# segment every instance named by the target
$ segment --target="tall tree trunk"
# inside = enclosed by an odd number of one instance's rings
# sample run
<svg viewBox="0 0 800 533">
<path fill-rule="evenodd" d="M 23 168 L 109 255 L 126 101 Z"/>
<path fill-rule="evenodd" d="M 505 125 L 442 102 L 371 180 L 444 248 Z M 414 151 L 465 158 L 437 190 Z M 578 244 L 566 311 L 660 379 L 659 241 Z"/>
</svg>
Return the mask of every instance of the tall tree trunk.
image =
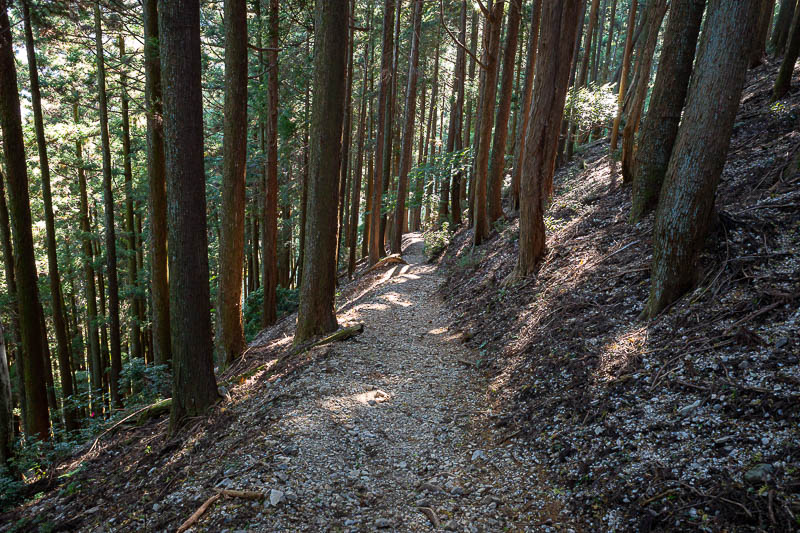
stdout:
<svg viewBox="0 0 800 533">
<path fill-rule="evenodd" d="M 757 26 L 760 8 L 760 2 L 728 2 L 724 0 L 711 0 L 681 126 L 669 164 L 654 228 L 650 296 L 643 315 L 653 317 L 678 298 L 695 283 L 696 261 L 703 247 L 713 209 L 716 189 L 724 166 L 748 66 L 748 54 Z"/>
<path fill-rule="evenodd" d="M 510 0 L 510 6 L 507 25 L 506 38 L 503 60 L 503 70 L 501 79 L 499 103 L 495 122 L 494 137 L 489 168 L 488 195 L 488 222 L 492 223 L 503 217 L 502 192 L 505 170 L 505 163 L 506 143 L 508 135 L 508 124 L 513 86 L 514 67 L 520 23 L 521 0 Z"/>
<path fill-rule="evenodd" d="M 276 299 L 277 281 L 277 238 L 278 168 L 278 149 L 277 134 L 278 112 L 278 83 L 279 9 L 278 0 L 270 0 L 269 29 L 269 46 L 268 57 L 269 67 L 268 90 L 266 179 L 263 225 L 263 276 L 262 280 L 263 292 L 262 323 L 263 328 L 272 324 L 277 320 L 277 303 Z"/>
<path fill-rule="evenodd" d="M 158 16 L 158 0 L 144 0 L 144 31 L 145 35 L 144 58 L 144 65 L 146 77 L 145 92 L 145 100 L 147 112 L 147 166 L 149 183 L 148 204 L 150 223 L 150 252 L 152 315 L 152 328 L 154 359 L 157 365 L 169 364 L 171 360 L 167 236 L 167 211 L 164 140 L 163 135 L 163 117 Z"/>
<path fill-rule="evenodd" d="M 796 61 L 800 52 L 800 7 L 795 11 L 791 27 L 789 40 L 783 60 L 777 77 L 774 86 L 772 100 L 776 101 L 784 97 L 789 91 Z"/>
<path fill-rule="evenodd" d="M 120 81 L 122 124 L 123 169 L 125 184 L 125 226 L 127 245 L 127 255 L 129 283 L 130 328 L 129 333 L 130 352 L 129 356 L 138 359 L 143 359 L 143 350 L 141 342 L 141 331 L 138 313 L 138 300 L 136 295 L 138 290 L 136 231 L 134 223 L 134 211 L 130 137 L 129 105 L 127 91 L 127 79 L 124 37 L 120 35 L 118 40 L 120 56 Z"/>
<path fill-rule="evenodd" d="M 775 4 L 775 0 L 761 0 L 762 5 L 757 24 L 757 29 L 750 52 L 749 63 L 749 67 L 753 68 L 761 64 L 766 50 L 766 44 Z"/>
<path fill-rule="evenodd" d="M 98 322 L 97 300 L 94 261 L 95 257 L 92 240 L 92 228 L 90 223 L 85 165 L 83 158 L 82 138 L 76 136 L 75 146 L 78 163 L 79 192 L 80 200 L 79 216 L 84 267 L 88 329 L 87 334 L 89 341 L 89 351 L 90 385 L 92 393 L 92 409 L 100 413 L 103 407 L 100 399 L 102 395 L 102 368 Z M 73 116 L 76 126 L 78 123 L 78 105 L 76 101 L 73 105 Z"/>
<path fill-rule="evenodd" d="M 477 45 L 479 24 L 478 13 L 474 9 L 470 8 L 472 12 L 470 35 L 470 55 L 468 71 L 469 82 L 470 86 L 473 84 L 475 73 L 476 64 L 475 57 L 477 49 Z M 471 90 L 467 99 L 466 112 L 466 122 L 463 133 L 464 135 L 462 146 L 470 146 L 472 142 L 471 137 L 473 118 L 473 112 L 474 102 L 473 93 Z M 469 173 L 461 179 L 461 193 L 462 201 L 467 200 L 467 182 L 473 182 Z M 469 216 L 468 214 L 470 226 L 472 219 L 472 207 L 468 201 Z"/>
<path fill-rule="evenodd" d="M 101 391 L 98 413 L 99 414 L 103 407 L 108 408 L 109 396 L 109 360 L 108 323 L 106 310 L 105 283 L 102 264 L 98 264 L 98 268 L 95 269 L 97 293 L 98 299 L 100 304 L 98 317 L 98 321 L 100 325 L 100 362 L 99 366 Z M 97 240 L 93 240 L 92 244 L 94 248 L 93 254 L 98 261 L 98 263 L 102 263 L 102 254 L 100 250 L 100 245 Z M 93 229 L 92 234 L 96 235 L 99 234 L 99 223 L 97 211 L 97 207 L 95 204 L 93 215 Z"/>
<path fill-rule="evenodd" d="M 700 27 L 706 0 L 673 0 L 665 32 L 661 55 L 650 100 L 650 106 L 642 126 L 639 145 L 635 153 L 632 204 L 630 218 L 631 222 L 637 222 L 657 205 L 659 195 L 677 133 L 690 79 Z"/>
<path fill-rule="evenodd" d="M 225 92 L 223 130 L 223 157 L 222 198 L 219 259 L 220 267 L 217 308 L 218 317 L 216 342 L 219 363 L 228 365 L 241 355 L 245 347 L 242 313 L 242 268 L 244 252 L 244 241 L 247 129 L 247 0 L 225 0 Z"/>
<path fill-rule="evenodd" d="M 11 461 L 12 457 L 13 442 L 14 434 L 12 422 L 13 418 L 13 407 L 11 389 L 11 383 L 3 329 L 2 324 L 0 324 L 0 472 L 5 471 L 10 471 L 12 467 Z"/>
<path fill-rule="evenodd" d="M 649 29 L 647 39 L 639 54 L 639 79 L 633 97 L 631 108 L 628 114 L 623 132 L 622 168 L 623 182 L 630 183 L 633 179 L 633 162 L 635 147 L 635 135 L 638 130 L 649 86 L 651 67 L 659 32 L 667 7 L 666 0 L 652 0 L 648 5 L 649 12 L 648 17 Z"/>
<path fill-rule="evenodd" d="M 372 181 L 372 200 L 370 208 L 369 259 L 370 265 L 374 265 L 380 259 L 383 248 L 383 236 L 380 231 L 383 189 L 382 172 L 384 156 L 384 142 L 387 135 L 391 136 L 391 126 L 390 119 L 387 115 L 388 107 L 390 102 L 392 58 L 394 46 L 394 36 L 393 32 L 395 8 L 395 0 L 384 0 L 382 49 L 380 72 L 380 79 L 378 103 L 378 122 L 375 149 L 375 170 Z"/>
<path fill-rule="evenodd" d="M 630 66 L 633 44 L 633 35 L 636 17 L 637 0 L 631 0 L 628 23 L 625 48 L 619 85 L 617 112 L 614 121 L 611 134 L 610 151 L 613 155 L 617 148 L 617 142 L 623 106 L 628 73 Z"/>
<path fill-rule="evenodd" d="M 574 41 L 577 31 L 581 0 L 564 0 L 560 2 L 547 2 L 543 5 L 541 21 L 540 50 L 536 60 L 536 76 L 534 92 L 535 107 L 526 135 L 524 170 L 521 186 L 519 252 L 518 262 L 513 277 L 525 277 L 533 273 L 539 260 L 543 257 L 546 248 L 544 218 L 544 207 L 551 194 L 559 131 L 551 126 L 562 122 L 574 50 Z"/>
<path fill-rule="evenodd" d="M 440 47 L 440 33 L 437 29 L 437 38 L 435 47 L 434 58 L 433 85 L 431 93 L 431 99 L 428 123 L 426 129 L 426 137 L 423 158 L 423 166 L 427 167 L 430 160 L 434 159 L 434 149 L 438 108 L 438 90 Z M 428 173 L 424 172 L 423 177 L 423 181 L 427 182 L 423 196 L 423 202 L 425 205 L 425 214 L 426 223 L 430 224 L 433 219 L 432 215 L 431 200 L 433 193 L 433 180 L 428 181 Z"/>
<path fill-rule="evenodd" d="M 44 340 L 41 335 L 38 286 L 32 231 L 32 223 L 29 197 L 25 150 L 23 140 L 16 69 L 12 39 L 12 34 L 7 12 L 7 0 L 0 0 L 0 127 L 3 137 L 3 148 L 7 169 L 10 215 L 15 256 L 15 272 L 18 292 L 17 305 L 19 319 L 26 401 L 26 426 L 30 434 L 42 440 L 49 440 L 50 433 L 44 363 Z"/>
<path fill-rule="evenodd" d="M 17 292 L 11 229 L 5 191 L 5 179 L 0 169 L 0 239 L 2 246 L 3 262 L 7 291 L 8 303 L 14 310 L 18 309 Z M 14 353 L 16 380 L 19 396 L 18 398 L 22 416 L 23 428 L 26 434 L 30 433 L 27 423 L 27 410 L 25 394 L 23 363 L 24 355 L 19 340 L 20 334 L 19 316 L 16 311 L 11 313 L 12 327 L 10 334 L 10 341 L 15 348 Z"/>
<path fill-rule="evenodd" d="M 489 228 L 489 222 L 487 214 L 487 196 L 489 161 L 489 151 L 491 143 L 492 127 L 492 119 L 494 115 L 497 86 L 500 40 L 500 35 L 502 27 L 504 0 L 497 0 L 490 11 L 490 16 L 486 18 L 487 45 L 484 56 L 486 68 L 485 73 L 486 78 L 482 100 L 480 135 L 480 144 L 476 155 L 475 194 L 474 245 L 480 245 L 488 238 Z"/>
<path fill-rule="evenodd" d="M 346 54 L 346 33 L 341 30 L 340 25 L 348 10 L 348 0 L 316 0 L 315 25 L 314 84 L 311 129 L 311 144 L 307 225 L 306 232 L 310 237 L 306 243 L 303 284 L 300 288 L 300 299 L 295 344 L 300 344 L 315 335 L 331 332 L 338 327 L 334 313 L 337 205 L 329 200 L 336 197 L 341 152 L 340 147 L 344 109 Z"/>
<path fill-rule="evenodd" d="M 781 0 L 779 10 L 770 40 L 769 46 L 774 57 L 780 56 L 784 51 L 789 35 L 794 12 L 797 4 L 797 0 Z"/>
<path fill-rule="evenodd" d="M 453 141 L 452 150 L 459 151 L 463 150 L 462 134 L 464 101 L 465 97 L 466 53 L 460 46 L 457 51 L 454 80 L 455 103 L 452 111 L 453 117 L 453 129 L 448 135 L 448 145 L 452 135 Z M 450 189 L 452 220 L 454 228 L 460 226 L 462 221 L 461 194 L 463 175 L 462 165 L 453 175 Z M 467 4 L 466 0 L 462 0 L 459 39 L 463 44 L 466 40 L 466 22 Z"/>
<path fill-rule="evenodd" d="M 416 99 L 418 71 L 420 38 L 422 15 L 422 0 L 412 0 L 414 4 L 414 11 L 412 28 L 412 37 L 406 94 L 405 117 L 403 128 L 402 146 L 397 193 L 397 197 L 391 247 L 393 253 L 401 253 L 402 247 L 403 220 L 406 207 L 408 176 L 412 162 L 412 154 L 414 139 L 414 127 L 416 111 Z"/>
<path fill-rule="evenodd" d="M 68 398 L 74 394 L 71 377 L 71 357 L 61 289 L 61 279 L 58 263 L 49 164 L 42 112 L 38 70 L 28 2 L 23 0 L 22 6 L 31 96 L 39 157 L 45 220 L 50 292 L 52 307 L 53 323 L 55 331 L 63 397 Z M 79 427 L 75 412 L 72 408 L 64 410 L 65 427 L 69 432 Z"/>
<path fill-rule="evenodd" d="M 616 11 L 618 0 L 612 0 L 612 7 L 609 22 L 608 39 L 606 45 L 605 57 L 603 62 L 603 66 L 601 78 L 603 83 L 608 82 L 608 74 L 611 62 L 611 57 L 612 43 L 614 39 L 616 24 Z"/>
<path fill-rule="evenodd" d="M 185 417 L 201 415 L 218 400 L 218 393 L 213 368 L 213 349 L 211 329 L 203 137 L 203 121 L 200 50 L 200 8 L 198 0 L 159 0 L 159 28 L 161 36 L 161 67 L 163 79 L 165 161 L 168 205 L 171 337 L 171 351 L 173 358 L 173 378 L 170 432 L 174 433 Z"/>
<path fill-rule="evenodd" d="M 511 208 L 515 212 L 520 210 L 520 181 L 524 170 L 523 165 L 526 142 L 526 135 L 530 120 L 534 75 L 534 67 L 537 56 L 542 5 L 542 0 L 534 0 L 531 18 L 531 27 L 528 45 L 525 75 L 522 90 L 522 98 L 521 109 L 522 119 L 519 123 L 516 135 L 518 139 L 515 150 L 512 177 Z"/>
<path fill-rule="evenodd" d="M 355 0 L 350 0 L 347 19 L 348 23 L 347 59 L 345 86 L 344 115 L 341 140 L 341 149 L 339 183 L 337 228 L 338 228 L 337 239 L 336 268 L 338 281 L 338 263 L 341 256 L 341 247 L 345 238 L 345 226 L 347 218 L 347 195 L 351 169 L 350 160 L 350 151 L 352 123 L 352 89 L 354 74 L 353 64 L 354 50 L 354 20 L 353 15 L 355 7 Z"/>
<path fill-rule="evenodd" d="M 119 389 L 119 379 L 122 365 L 121 350 L 119 294 L 116 247 L 116 239 L 114 215 L 114 201 L 112 191 L 112 177 L 110 143 L 108 125 L 108 111 L 105 78 L 105 67 L 103 47 L 103 39 L 99 1 L 95 0 L 94 5 L 94 24 L 96 51 L 98 104 L 99 108 L 102 152 L 103 184 L 105 223 L 105 238 L 108 284 L 108 302 L 110 321 L 110 346 L 111 364 L 109 378 L 112 402 L 117 406 L 122 406 L 122 401 Z"/>
</svg>

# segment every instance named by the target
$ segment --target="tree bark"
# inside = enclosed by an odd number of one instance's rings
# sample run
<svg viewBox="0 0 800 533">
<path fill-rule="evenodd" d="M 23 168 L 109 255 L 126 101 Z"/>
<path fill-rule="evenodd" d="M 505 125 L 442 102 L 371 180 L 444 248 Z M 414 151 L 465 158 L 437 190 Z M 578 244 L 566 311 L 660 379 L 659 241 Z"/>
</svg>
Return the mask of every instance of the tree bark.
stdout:
<svg viewBox="0 0 800 533">
<path fill-rule="evenodd" d="M 168 205 L 171 338 L 171 351 L 173 358 L 173 399 L 170 420 L 170 433 L 175 433 L 184 418 L 203 414 L 219 399 L 213 368 L 213 349 L 211 329 L 203 137 L 200 48 L 200 8 L 198 0 L 159 0 L 159 27 L 161 38 L 161 67 L 163 79 L 165 161 Z"/>
<path fill-rule="evenodd" d="M 375 146 L 375 170 L 372 181 L 372 198 L 369 215 L 370 219 L 369 246 L 369 264 L 374 265 L 380 259 L 383 246 L 383 236 L 379 230 L 381 217 L 383 189 L 382 172 L 376 171 L 383 168 L 384 138 L 391 133 L 387 127 L 387 109 L 390 97 L 391 87 L 391 68 L 394 36 L 393 31 L 395 7 L 395 0 L 385 0 L 384 5 L 382 49 L 380 72 L 380 80 L 378 102 L 378 122 Z"/>
<path fill-rule="evenodd" d="M 132 177 L 129 106 L 127 91 L 127 80 L 124 37 L 120 35 L 118 40 L 120 56 L 120 81 L 122 124 L 123 170 L 125 185 L 125 226 L 127 245 L 127 265 L 129 281 L 129 304 L 130 324 L 129 337 L 130 349 L 129 358 L 144 359 L 141 339 L 141 330 L 140 325 L 143 318 L 139 316 L 139 310 L 137 294 L 138 288 L 136 233 L 134 222 L 133 182 Z"/>
<path fill-rule="evenodd" d="M 677 133 L 690 79 L 700 27 L 706 0 L 673 0 L 665 32 L 661 55 L 650 100 L 650 106 L 642 126 L 639 145 L 635 153 L 632 203 L 630 219 L 633 224 L 657 206 L 659 195 Z"/>
<path fill-rule="evenodd" d="M 264 214 L 262 223 L 263 235 L 263 256 L 262 285 L 263 289 L 262 328 L 273 324 L 277 318 L 277 245 L 278 163 L 277 125 L 278 115 L 278 69 L 279 23 L 278 19 L 279 11 L 278 0 L 270 0 L 269 29 L 269 43 L 271 48 L 268 52 L 269 73 L 268 82 L 267 139 L 267 151 Z"/>
<path fill-rule="evenodd" d="M 753 68 L 761 64 L 765 54 L 768 35 L 774 9 L 775 0 L 761 0 L 761 9 L 759 15 L 759 19 L 757 23 L 757 29 L 750 52 L 749 68 Z"/>
<path fill-rule="evenodd" d="M 451 150 L 459 151 L 463 149 L 462 135 L 463 121 L 463 113 L 465 94 L 466 56 L 464 49 L 459 47 L 457 51 L 454 83 L 455 101 L 453 109 L 453 129 L 448 135 L 448 144 L 450 144 L 450 138 L 453 138 Z M 462 221 L 461 195 L 463 176 L 463 171 L 460 167 L 453 175 L 450 189 L 451 205 L 451 216 L 454 228 L 460 226 Z M 466 24 L 467 2 L 462 0 L 459 39 L 462 43 L 466 43 Z"/>
<path fill-rule="evenodd" d="M 612 128 L 610 146 L 610 150 L 612 157 L 617 148 L 617 141 L 624 101 L 627 77 L 630 66 L 633 44 L 633 35 L 636 17 L 637 0 L 631 0 L 628 23 L 625 48 L 619 84 L 618 103 L 617 111 Z"/>
<path fill-rule="evenodd" d="M 119 378 L 122 366 L 121 351 L 119 297 L 119 289 L 116 248 L 116 237 L 114 215 L 114 202 L 112 190 L 112 175 L 110 145 L 108 125 L 108 111 L 105 78 L 105 67 L 103 47 L 103 39 L 99 1 L 95 0 L 94 5 L 94 25 L 96 50 L 98 105 L 99 109 L 102 156 L 106 254 L 108 285 L 108 304 L 110 320 L 110 348 L 111 362 L 109 378 L 111 399 L 115 406 L 122 406 L 122 401 L 119 389 Z"/>
<path fill-rule="evenodd" d="M 222 198 L 219 259 L 220 269 L 217 303 L 218 314 L 216 344 L 219 364 L 229 365 L 241 355 L 245 347 L 242 313 L 242 268 L 244 253 L 244 230 L 247 142 L 247 76 L 248 72 L 247 47 L 247 0 L 225 0 L 225 87 L 223 129 L 223 169 L 221 193 Z"/>
<path fill-rule="evenodd" d="M 344 108 L 346 53 L 346 33 L 341 30 L 340 25 L 348 10 L 348 0 L 316 0 L 315 25 L 314 84 L 311 127 L 311 145 L 306 230 L 307 236 L 303 278 L 300 294 L 297 328 L 294 341 L 297 346 L 313 336 L 333 332 L 337 327 L 334 307 L 335 291 L 336 231 L 337 205 L 330 198 L 336 198 L 341 153 L 340 146 Z"/>
<path fill-rule="evenodd" d="M 57 253 L 54 216 L 53 211 L 50 172 L 42 112 L 38 70 L 36 55 L 28 2 L 24 0 L 22 4 L 23 17 L 30 83 L 31 98 L 39 158 L 45 221 L 50 293 L 51 293 L 52 316 L 56 339 L 63 398 L 68 398 L 73 395 L 70 346 L 66 323 Z M 63 413 L 67 431 L 73 431 L 79 427 L 74 409 L 65 409 Z"/>
<path fill-rule="evenodd" d="M 412 162 L 412 154 L 414 139 L 414 129 L 416 110 L 416 99 L 418 72 L 419 49 L 422 15 L 422 0 L 412 0 L 414 4 L 414 9 L 411 46 L 406 94 L 405 117 L 403 128 L 402 147 L 395 214 L 391 244 L 392 253 L 401 254 L 402 248 L 403 221 L 406 207 L 406 199 L 408 191 L 408 175 Z"/>
<path fill-rule="evenodd" d="M 612 42 L 614 38 L 616 23 L 616 11 L 618 0 L 612 0 L 612 6 L 609 23 L 608 38 L 606 46 L 605 56 L 601 78 L 603 83 L 607 81 L 611 58 Z"/>
<path fill-rule="evenodd" d="M 11 471 L 12 465 L 13 441 L 14 435 L 12 423 L 13 403 L 12 404 L 11 384 L 3 330 L 2 324 L 0 324 L 0 472 L 7 471 Z"/>
<path fill-rule="evenodd" d="M 541 21 L 540 52 L 537 56 L 534 95 L 535 107 L 526 135 L 524 171 L 521 187 L 519 253 L 518 262 L 512 278 L 524 277 L 533 273 L 539 260 L 543 257 L 546 248 L 545 244 L 544 208 L 552 192 L 552 182 L 557 150 L 559 131 L 552 126 L 562 122 L 580 10 L 580 0 L 564 0 L 560 2 L 548 2 L 543 4 Z"/>
<path fill-rule="evenodd" d="M 631 108 L 628 114 L 623 132 L 622 169 L 623 183 L 630 183 L 633 179 L 633 162 L 635 147 L 635 136 L 640 124 L 649 85 L 651 68 L 660 28 L 667 8 L 666 0 L 652 0 L 648 5 L 649 12 L 648 17 L 649 29 L 646 42 L 639 52 L 639 77 L 633 97 Z"/>
<path fill-rule="evenodd" d="M 44 341 L 41 335 L 38 291 L 25 153 L 11 28 L 7 12 L 8 0 L 0 0 L 0 127 L 3 137 L 3 149 L 6 163 L 9 197 L 9 207 L 15 255 L 15 271 L 18 294 L 17 300 L 26 402 L 26 427 L 31 435 L 48 441 L 50 433 L 44 362 Z"/>
<path fill-rule="evenodd" d="M 520 180 L 524 171 L 523 164 L 526 142 L 526 134 L 530 120 L 534 75 L 534 67 L 537 55 L 540 27 L 540 21 L 542 6 L 542 0 L 534 0 L 532 11 L 530 36 L 528 45 L 525 75 L 522 90 L 521 116 L 516 133 L 518 139 L 515 150 L 512 177 L 511 206 L 513 212 L 519 211 L 520 205 Z"/>
<path fill-rule="evenodd" d="M 492 118 L 494 114 L 497 89 L 498 60 L 503 16 L 504 0 L 497 0 L 490 11 L 490 17 L 486 18 L 487 46 L 484 57 L 486 66 L 484 92 L 482 99 L 480 134 L 480 143 L 476 155 L 475 194 L 474 243 L 477 247 L 488 238 L 489 228 L 489 223 L 487 211 L 487 196 L 489 161 L 489 151 L 491 143 L 492 127 Z"/>
<path fill-rule="evenodd" d="M 171 360 L 167 237 L 167 210 L 162 98 L 158 17 L 158 0 L 144 0 L 144 31 L 145 35 L 144 64 L 146 77 L 145 94 L 145 103 L 147 111 L 147 165 L 149 185 L 148 198 L 148 205 L 150 220 L 150 248 L 152 329 L 154 360 L 157 365 L 169 364 Z"/>
<path fill-rule="evenodd" d="M 503 60 L 503 70 L 500 83 L 500 91 L 499 104 L 495 121 L 494 138 L 489 166 L 488 197 L 488 222 L 492 223 L 499 219 L 503 216 L 502 193 L 505 171 L 505 161 L 506 145 L 508 134 L 508 122 L 512 97 L 514 69 L 520 22 L 521 0 L 510 0 L 510 6 L 507 23 L 506 38 Z"/>
<path fill-rule="evenodd" d="M 789 91 L 796 61 L 800 52 L 800 9 L 796 9 L 794 15 L 791 27 L 789 40 L 783 60 L 777 77 L 774 86 L 772 100 L 776 101 L 784 97 Z"/>
<path fill-rule="evenodd" d="M 795 9 L 797 4 L 797 0 L 781 0 L 779 10 L 770 40 L 769 47 L 772 51 L 773 57 L 777 57 L 783 54 L 789 34 Z"/>
<path fill-rule="evenodd" d="M 650 296 L 644 314 L 649 317 L 656 315 L 679 297 L 695 283 L 696 261 L 703 247 L 713 209 L 716 189 L 724 166 L 748 66 L 748 51 L 757 28 L 760 6 L 758 2 L 728 2 L 724 0 L 711 0 L 684 115 L 666 175 L 662 196 L 657 212 L 654 230 Z"/>
</svg>

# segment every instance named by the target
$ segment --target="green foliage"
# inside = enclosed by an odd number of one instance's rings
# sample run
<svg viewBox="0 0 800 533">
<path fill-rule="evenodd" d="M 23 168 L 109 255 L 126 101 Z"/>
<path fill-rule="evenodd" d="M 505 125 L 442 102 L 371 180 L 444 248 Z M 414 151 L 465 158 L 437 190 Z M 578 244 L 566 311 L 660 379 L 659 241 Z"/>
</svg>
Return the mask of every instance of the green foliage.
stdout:
<svg viewBox="0 0 800 533">
<path fill-rule="evenodd" d="M 128 404 L 149 404 L 161 396 L 163 392 L 169 390 L 171 381 L 168 365 L 146 365 L 143 359 L 137 358 L 132 358 L 124 364 L 120 376 L 120 386 L 122 390 L 130 383 L 133 387 L 134 393 L 128 397 Z"/>
<path fill-rule="evenodd" d="M 573 113 L 580 133 L 586 133 L 594 128 L 608 123 L 614 119 L 617 107 L 617 100 L 611 83 L 599 86 L 591 84 L 576 91 L 570 91 L 567 96 L 565 115 L 569 116 Z"/>
<path fill-rule="evenodd" d="M 243 312 L 245 324 L 245 338 L 248 343 L 252 341 L 261 330 L 261 314 L 263 303 L 263 288 L 260 287 L 250 293 L 245 301 Z M 297 310 L 299 303 L 299 291 L 296 289 L 287 289 L 282 287 L 278 287 L 276 296 L 277 304 L 277 315 L 279 318 L 287 314 L 293 313 Z"/>
<path fill-rule="evenodd" d="M 12 476 L 6 467 L 0 467 L 0 511 L 3 511 L 19 502 L 24 484 Z"/>
<path fill-rule="evenodd" d="M 423 236 L 424 240 L 424 246 L 425 254 L 430 258 L 434 258 L 444 251 L 451 241 L 453 233 L 449 228 L 449 224 L 445 221 L 439 230 L 434 228 L 425 232 Z"/>
</svg>

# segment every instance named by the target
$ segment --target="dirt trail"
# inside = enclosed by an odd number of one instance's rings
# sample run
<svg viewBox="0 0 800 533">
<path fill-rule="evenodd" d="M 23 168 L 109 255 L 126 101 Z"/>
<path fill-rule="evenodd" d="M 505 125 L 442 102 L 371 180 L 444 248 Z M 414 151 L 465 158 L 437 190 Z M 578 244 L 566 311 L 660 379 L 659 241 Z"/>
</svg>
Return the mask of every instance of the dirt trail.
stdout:
<svg viewBox="0 0 800 533">
<path fill-rule="evenodd" d="M 355 339 L 335 345 L 327 357 L 308 366 L 298 378 L 276 386 L 269 396 L 287 398 L 270 409 L 274 423 L 266 429 L 263 441 L 244 446 L 240 457 L 245 464 L 254 463 L 246 477 L 234 475 L 220 483 L 231 488 L 266 489 L 279 504 L 265 504 L 256 515 L 245 522 L 251 530 L 266 531 L 427 531 L 437 522 L 444 529 L 459 531 L 543 530 L 531 520 L 547 498 L 530 491 L 533 462 L 512 444 L 494 445 L 495 435 L 489 430 L 485 380 L 470 362 L 475 358 L 447 328 L 452 317 L 435 293 L 442 280 L 435 265 L 426 263 L 420 234 L 410 234 L 405 237 L 404 259 L 410 263 L 379 272 L 371 288 L 363 288 L 338 313 L 339 322 L 364 322 L 366 331 Z M 233 532 L 244 523 L 236 518 L 235 501 L 218 505 L 200 524 L 231 524 Z"/>
</svg>

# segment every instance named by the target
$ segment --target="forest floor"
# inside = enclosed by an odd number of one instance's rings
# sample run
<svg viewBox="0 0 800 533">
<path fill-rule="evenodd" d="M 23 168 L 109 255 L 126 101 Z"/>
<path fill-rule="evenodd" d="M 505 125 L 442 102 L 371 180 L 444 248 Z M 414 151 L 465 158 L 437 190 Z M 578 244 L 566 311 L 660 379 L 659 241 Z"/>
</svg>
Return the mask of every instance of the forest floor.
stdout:
<svg viewBox="0 0 800 533">
<path fill-rule="evenodd" d="M 451 531 L 556 530 L 547 524 L 565 522 L 548 490 L 536 490 L 543 473 L 523 443 L 506 443 L 487 405 L 485 377 L 476 370 L 475 354 L 447 326 L 454 318 L 437 294 L 444 279 L 435 265 L 427 263 L 420 234 L 408 234 L 404 241 L 404 264 L 395 264 L 369 273 L 342 289 L 337 317 L 341 324 L 364 323 L 364 333 L 349 340 L 313 349 L 279 369 L 291 341 L 289 319 L 260 335 L 240 365 L 225 374 L 240 376 L 226 389 L 227 397 L 207 419 L 197 420 L 176 440 L 165 439 L 166 418 L 141 428 L 127 429 L 79 457 L 59 472 L 74 472 L 66 481 L 10 515 L 0 531 L 26 530 L 44 526 L 50 531 L 174 531 L 220 489 L 251 493 L 221 499 L 210 506 L 190 531 L 426 531 L 437 526 Z"/>
</svg>

